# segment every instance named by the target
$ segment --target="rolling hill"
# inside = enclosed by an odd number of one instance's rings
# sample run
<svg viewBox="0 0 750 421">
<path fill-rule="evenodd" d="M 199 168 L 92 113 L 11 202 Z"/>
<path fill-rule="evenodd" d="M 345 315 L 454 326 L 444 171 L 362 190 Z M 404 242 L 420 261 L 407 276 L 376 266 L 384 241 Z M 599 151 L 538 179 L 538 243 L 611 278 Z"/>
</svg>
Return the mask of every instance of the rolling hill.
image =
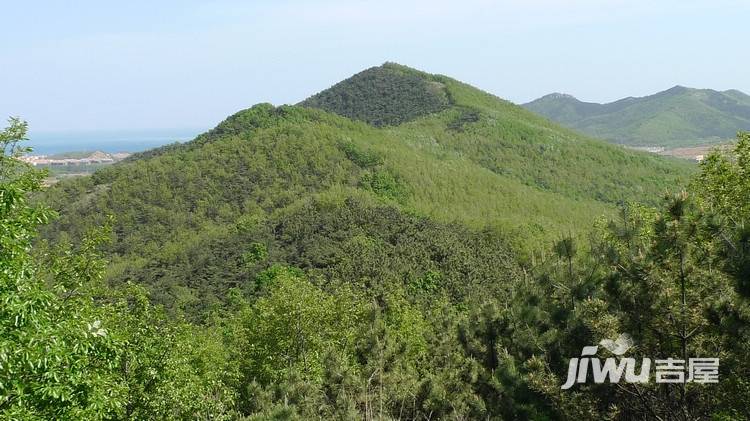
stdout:
<svg viewBox="0 0 750 421">
<path fill-rule="evenodd" d="M 720 91 L 676 86 L 663 92 L 639 98 L 630 97 L 606 104 L 583 102 L 570 95 L 560 94 L 551 94 L 523 105 L 527 109 L 581 132 L 616 143 L 634 146 L 662 146 L 668 148 L 718 143 L 733 139 L 739 131 L 750 130 L 750 96 L 736 90 Z"/>
<path fill-rule="evenodd" d="M 150 286 L 154 299 L 177 311 L 200 315 L 221 303 L 230 287 L 252 292 L 257 275 L 279 264 L 292 265 L 310 273 L 370 286 L 407 282 L 440 272 L 441 284 L 454 298 L 501 288 L 505 277 L 517 269 L 518 261 L 571 231 L 586 231 L 598 217 L 613 214 L 618 203 L 633 201 L 655 204 L 665 191 L 681 186 L 695 170 L 692 164 L 628 150 L 565 129 L 518 106 L 453 79 L 390 63 L 363 71 L 293 107 L 261 104 L 235 114 L 192 141 L 143 152 L 83 178 L 62 181 L 45 192 L 60 217 L 44 234 L 49 239 L 79 238 L 114 215 L 113 242 L 107 250 L 111 263 L 107 278 L 116 283 L 131 281 Z M 351 255 L 361 256 L 361 267 L 348 267 Z"/>
</svg>

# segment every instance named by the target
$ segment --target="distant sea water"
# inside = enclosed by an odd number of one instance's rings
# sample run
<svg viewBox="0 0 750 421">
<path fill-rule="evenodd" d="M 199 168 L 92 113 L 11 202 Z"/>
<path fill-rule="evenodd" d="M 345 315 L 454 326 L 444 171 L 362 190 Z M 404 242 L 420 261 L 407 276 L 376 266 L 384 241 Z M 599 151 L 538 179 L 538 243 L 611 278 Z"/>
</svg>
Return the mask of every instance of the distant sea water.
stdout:
<svg viewBox="0 0 750 421">
<path fill-rule="evenodd" d="M 206 130 L 200 129 L 155 129 L 153 130 L 126 130 L 84 131 L 32 132 L 27 136 L 30 140 L 23 142 L 23 145 L 33 147 L 33 155 L 49 155 L 67 152 L 100 151 L 109 153 L 124 152 L 139 152 L 176 142 L 188 142 Z"/>
</svg>

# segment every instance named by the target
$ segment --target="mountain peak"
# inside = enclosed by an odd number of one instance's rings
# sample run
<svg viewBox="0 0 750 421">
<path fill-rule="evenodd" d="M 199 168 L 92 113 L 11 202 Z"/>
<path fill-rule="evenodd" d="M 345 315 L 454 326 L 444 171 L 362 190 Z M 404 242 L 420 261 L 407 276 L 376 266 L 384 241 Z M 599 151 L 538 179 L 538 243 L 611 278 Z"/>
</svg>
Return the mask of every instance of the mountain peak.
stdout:
<svg viewBox="0 0 750 421">
<path fill-rule="evenodd" d="M 544 96 L 538 100 L 573 100 L 578 101 L 578 99 L 574 96 L 569 94 L 556 92 Z"/>
<path fill-rule="evenodd" d="M 660 93 L 663 94 L 681 94 L 686 93 L 692 91 L 696 90 L 695 89 L 687 87 L 680 85 L 676 85 Z"/>
<path fill-rule="evenodd" d="M 439 77 L 392 62 L 387 62 L 380 66 L 369 68 L 303 101 L 300 105 L 313 108 L 318 108 L 350 118 L 363 121 L 378 127 L 396 125 L 430 114 L 444 110 L 451 105 L 448 94 Z"/>
</svg>

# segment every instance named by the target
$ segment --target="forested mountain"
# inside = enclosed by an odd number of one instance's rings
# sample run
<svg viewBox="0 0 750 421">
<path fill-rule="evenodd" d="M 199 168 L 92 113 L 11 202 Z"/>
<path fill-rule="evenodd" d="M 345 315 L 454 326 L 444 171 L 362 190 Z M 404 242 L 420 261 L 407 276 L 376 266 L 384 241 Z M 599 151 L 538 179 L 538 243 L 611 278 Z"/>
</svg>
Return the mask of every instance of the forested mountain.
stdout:
<svg viewBox="0 0 750 421">
<path fill-rule="evenodd" d="M 399 124 L 426 115 L 447 109 L 451 104 L 449 93 L 441 82 L 430 76 L 393 63 L 388 63 L 381 67 L 367 69 L 338 84 L 303 101 L 300 105 L 318 108 L 350 118 L 367 122 L 377 127 Z"/>
<path fill-rule="evenodd" d="M 389 63 L 354 76 L 294 107 L 260 104 L 233 115 L 193 141 L 144 152 L 85 177 L 42 188 L 43 175 L 19 161 L 26 126 L 14 119 L 0 137 L 0 264 L 0 416 L 11 419 L 381 419 L 672 419 L 735 419 L 748 416 L 750 356 L 747 205 L 750 139 L 743 136 L 732 156 L 712 155 L 701 166 L 624 149 L 562 128 L 515 105 L 457 81 Z M 580 356 L 582 348 L 627 331 L 635 337 L 634 357 L 690 356 L 721 357 L 721 384 L 583 384 L 561 391 L 570 358 Z"/>
<path fill-rule="evenodd" d="M 679 147 L 721 142 L 733 139 L 737 132 L 750 129 L 750 96 L 736 90 L 720 91 L 677 86 L 653 95 L 638 98 L 630 97 L 606 104 L 583 102 L 570 95 L 556 93 L 548 95 L 523 105 L 527 109 L 581 132 L 616 143 L 635 146 L 650 146 Z"/>
<path fill-rule="evenodd" d="M 155 297 L 162 303 L 189 302 L 204 308 L 230 286 L 241 285 L 274 262 L 291 263 L 280 229 L 292 218 L 305 220 L 311 216 L 291 210 L 323 201 L 340 206 L 355 197 L 361 202 L 393 207 L 396 212 L 427 218 L 439 224 L 455 223 L 477 230 L 498 230 L 517 254 L 529 255 L 565 233 L 587 227 L 595 218 L 613 213 L 616 204 L 631 199 L 654 204 L 665 191 L 682 184 L 693 169 L 689 164 L 625 150 L 574 134 L 503 100 L 446 77 L 431 75 L 394 64 L 387 64 L 359 74 L 303 102 L 304 106 L 273 106 L 263 103 L 234 115 L 190 143 L 153 150 L 97 172 L 94 176 L 59 184 L 47 193 L 61 217 L 47 232 L 50 237 L 80 238 L 86 231 L 104 222 L 106 215 L 116 216 L 110 277 L 119 281 L 130 280 L 155 287 Z M 355 110 L 357 118 L 380 126 L 391 119 L 392 110 L 406 110 L 411 121 L 377 127 L 315 108 Z M 258 265 L 247 265 L 243 258 L 249 243 L 261 243 L 270 255 Z M 237 224 L 246 219 L 259 221 L 249 230 L 237 230 Z M 434 98 L 449 100 L 436 112 Z M 305 262 L 304 269 L 317 267 L 315 262 Z M 431 264 L 425 263 L 417 272 L 429 270 Z M 325 242 L 325 249 L 339 246 Z"/>
</svg>

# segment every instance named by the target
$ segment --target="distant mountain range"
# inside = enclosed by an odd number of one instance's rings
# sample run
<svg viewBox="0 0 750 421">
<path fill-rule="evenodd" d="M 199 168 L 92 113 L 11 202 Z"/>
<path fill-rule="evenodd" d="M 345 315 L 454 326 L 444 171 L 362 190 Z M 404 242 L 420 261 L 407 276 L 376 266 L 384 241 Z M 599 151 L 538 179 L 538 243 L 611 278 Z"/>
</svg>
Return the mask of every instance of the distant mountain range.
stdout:
<svg viewBox="0 0 750 421">
<path fill-rule="evenodd" d="M 717 91 L 708 89 L 694 89 L 681 86 L 676 86 L 668 90 L 644 97 L 630 97 L 606 104 L 583 102 L 570 95 L 554 93 L 522 105 L 527 109 L 569 127 L 595 137 L 630 146 L 660 146 L 668 148 L 683 147 L 722 142 L 734 138 L 738 131 L 750 129 L 750 96 L 738 90 Z"/>
</svg>

